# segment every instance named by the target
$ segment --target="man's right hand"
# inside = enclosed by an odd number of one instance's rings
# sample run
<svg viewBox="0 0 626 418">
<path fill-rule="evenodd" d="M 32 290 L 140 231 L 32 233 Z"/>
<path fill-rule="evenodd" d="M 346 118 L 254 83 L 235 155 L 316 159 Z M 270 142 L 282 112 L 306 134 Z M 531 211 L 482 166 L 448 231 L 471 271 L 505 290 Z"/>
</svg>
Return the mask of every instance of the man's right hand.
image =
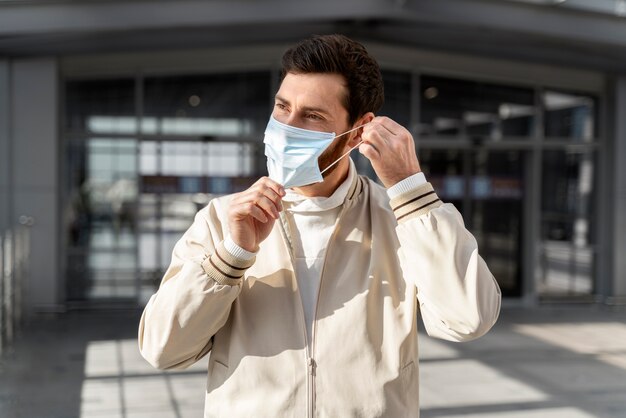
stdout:
<svg viewBox="0 0 626 418">
<path fill-rule="evenodd" d="M 256 252 L 260 243 L 267 238 L 273 227 L 275 220 L 279 218 L 279 213 L 282 209 L 282 198 L 286 195 L 283 186 L 267 177 L 262 177 L 248 189 L 240 193 L 235 194 L 228 209 L 228 220 L 231 239 L 242 248 L 251 252 Z"/>
</svg>

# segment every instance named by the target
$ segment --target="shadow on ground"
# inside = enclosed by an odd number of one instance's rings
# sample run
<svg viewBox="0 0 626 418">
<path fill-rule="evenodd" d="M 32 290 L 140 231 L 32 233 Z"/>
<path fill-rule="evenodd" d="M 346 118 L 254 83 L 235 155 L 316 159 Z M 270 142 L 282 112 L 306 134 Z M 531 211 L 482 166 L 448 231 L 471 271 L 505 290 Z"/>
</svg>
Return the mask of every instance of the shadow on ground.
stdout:
<svg viewBox="0 0 626 418">
<path fill-rule="evenodd" d="M 423 335 L 420 341 L 422 418 L 482 417 L 489 418 L 626 418 L 626 310 L 585 305 L 573 307 L 522 309 L 506 309 L 490 334 L 474 342 L 459 344 L 435 340 Z M 0 418 L 145 417 L 202 417 L 206 375 L 206 358 L 188 370 L 166 373 L 154 370 L 138 353 L 136 337 L 140 311 L 93 312 L 89 311 L 38 317 L 29 324 L 15 345 L 0 361 Z"/>
<path fill-rule="evenodd" d="M 202 415 L 206 374 L 206 359 L 186 371 L 165 373 L 154 369 L 141 358 L 137 346 L 137 328 L 141 311 L 116 311 L 112 312 L 74 312 L 62 315 L 40 316 L 26 325 L 23 334 L 9 352 L 5 353 L 0 362 L 0 417 L 5 418 L 140 417 L 198 417 Z"/>
<path fill-rule="evenodd" d="M 474 342 L 458 344 L 425 338 L 421 338 L 421 390 L 422 418 L 480 417 L 491 418 L 548 418 L 552 417 L 575 418 L 605 417 L 610 418 L 626 418 L 626 310 L 585 305 L 576 307 L 542 307 L 531 310 L 521 309 L 504 310 L 500 319 L 490 334 Z"/>
</svg>

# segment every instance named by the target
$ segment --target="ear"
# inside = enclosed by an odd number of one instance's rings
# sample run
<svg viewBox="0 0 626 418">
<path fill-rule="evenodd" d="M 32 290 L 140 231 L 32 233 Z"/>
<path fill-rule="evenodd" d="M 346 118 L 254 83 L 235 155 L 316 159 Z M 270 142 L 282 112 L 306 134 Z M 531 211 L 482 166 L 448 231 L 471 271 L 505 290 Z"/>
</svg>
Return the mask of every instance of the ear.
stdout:
<svg viewBox="0 0 626 418">
<path fill-rule="evenodd" d="M 375 117 L 374 113 L 370 112 L 367 112 L 354 123 L 353 128 L 361 126 L 366 124 L 372 121 Z M 351 148 L 356 146 L 361 140 L 362 129 L 357 129 L 359 130 L 354 131 L 350 137 L 350 139 L 347 144 Z"/>
</svg>

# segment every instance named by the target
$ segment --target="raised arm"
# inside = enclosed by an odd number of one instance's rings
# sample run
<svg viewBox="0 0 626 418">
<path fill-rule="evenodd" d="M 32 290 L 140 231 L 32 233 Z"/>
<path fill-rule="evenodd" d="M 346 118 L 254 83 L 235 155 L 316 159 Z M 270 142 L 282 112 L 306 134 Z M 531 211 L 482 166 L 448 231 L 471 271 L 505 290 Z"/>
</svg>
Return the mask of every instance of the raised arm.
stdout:
<svg viewBox="0 0 626 418">
<path fill-rule="evenodd" d="M 257 252 L 259 244 L 269 235 L 282 207 L 280 201 L 284 195 L 284 188 L 265 176 L 248 189 L 227 198 L 224 202 L 225 210 L 220 210 L 221 199 L 215 200 L 197 214 L 193 224 L 174 247 L 171 264 L 166 272 L 159 289 L 150 299 L 143 313 L 139 328 L 139 347 L 143 357 L 155 367 L 163 369 L 187 367 L 200 359 L 211 350 L 212 338 L 227 321 L 233 301 L 238 297 L 245 272 L 255 261 L 254 257 L 239 257 L 233 247 L 243 251 Z M 230 235 L 225 241 L 223 224 L 227 224 Z M 232 248 L 226 248 L 230 242 Z"/>
<path fill-rule="evenodd" d="M 146 360 L 155 367 L 161 369 L 184 368 L 196 362 L 210 351 L 212 337 L 225 323 L 229 315 L 232 302 L 236 299 L 245 270 L 253 264 L 254 260 L 245 261 L 232 257 L 224 247 L 222 232 L 213 201 L 209 206 L 198 212 L 192 225 L 177 243 L 173 251 L 171 263 L 164 276 L 158 290 L 150 299 L 141 317 L 138 340 L 141 353 Z"/>
<path fill-rule="evenodd" d="M 484 261 L 479 255 L 476 241 L 470 232 L 465 228 L 462 217 L 452 204 L 442 204 L 429 182 L 416 186 L 412 179 L 421 173 L 413 137 L 404 127 L 385 117 L 376 117 L 363 128 L 360 152 L 370 160 L 375 171 L 388 190 L 395 189 L 393 194 L 400 192 L 390 203 L 398 221 L 396 231 L 401 245 L 400 256 L 405 279 L 416 285 L 422 316 L 426 329 L 430 335 L 448 340 L 463 341 L 479 337 L 490 329 L 498 317 L 501 298 L 499 287 Z"/>
<path fill-rule="evenodd" d="M 414 190 L 401 195 L 391 201 L 391 205 L 398 220 L 396 231 L 401 244 L 400 258 L 405 278 L 416 286 L 422 318 L 427 332 L 431 336 L 453 341 L 466 341 L 480 337 L 488 331 L 496 321 L 499 314 L 501 299 L 501 293 L 496 281 L 478 251 L 476 240 L 470 232 L 466 229 L 461 215 L 451 203 L 444 204 L 439 200 L 430 183 L 426 183 Z"/>
</svg>

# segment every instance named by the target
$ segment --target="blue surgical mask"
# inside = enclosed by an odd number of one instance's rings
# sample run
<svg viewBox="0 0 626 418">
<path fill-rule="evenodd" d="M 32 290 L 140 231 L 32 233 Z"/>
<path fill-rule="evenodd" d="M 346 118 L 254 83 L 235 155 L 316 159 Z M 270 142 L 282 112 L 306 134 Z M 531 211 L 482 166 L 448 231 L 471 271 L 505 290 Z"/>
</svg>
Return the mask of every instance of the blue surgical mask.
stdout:
<svg viewBox="0 0 626 418">
<path fill-rule="evenodd" d="M 315 131 L 295 127 L 281 123 L 271 116 L 266 128 L 264 140 L 268 171 L 271 179 L 281 184 L 285 188 L 299 187 L 323 181 L 323 173 L 339 161 L 360 143 L 327 167 L 321 172 L 318 163 L 318 158 L 329 145 L 337 138 L 361 127 L 360 126 L 338 135 L 334 133 Z"/>
</svg>

